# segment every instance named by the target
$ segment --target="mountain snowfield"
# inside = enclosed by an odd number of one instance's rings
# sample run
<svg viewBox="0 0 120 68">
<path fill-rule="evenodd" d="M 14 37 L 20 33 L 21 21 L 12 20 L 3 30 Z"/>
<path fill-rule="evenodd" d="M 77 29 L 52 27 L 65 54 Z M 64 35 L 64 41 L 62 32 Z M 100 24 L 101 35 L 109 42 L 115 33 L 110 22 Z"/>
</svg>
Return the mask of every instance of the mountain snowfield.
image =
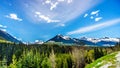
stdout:
<svg viewBox="0 0 120 68">
<path fill-rule="evenodd" d="M 111 38 L 107 37 L 101 38 L 90 38 L 84 37 L 77 39 L 79 38 L 71 38 L 68 36 L 64 36 L 60 34 L 57 35 L 46 42 L 60 42 L 64 44 L 79 44 L 79 46 L 82 42 L 83 43 L 88 46 L 96 46 L 94 45 L 101 46 L 113 46 L 117 44 L 120 40 L 119 38 Z"/>
<path fill-rule="evenodd" d="M 117 38 L 112 38 L 107 37 L 98 39 L 90 38 L 86 38 L 87 41 L 92 41 L 90 42 L 96 43 L 102 41 L 108 41 L 119 42 L 119 39 Z"/>
</svg>

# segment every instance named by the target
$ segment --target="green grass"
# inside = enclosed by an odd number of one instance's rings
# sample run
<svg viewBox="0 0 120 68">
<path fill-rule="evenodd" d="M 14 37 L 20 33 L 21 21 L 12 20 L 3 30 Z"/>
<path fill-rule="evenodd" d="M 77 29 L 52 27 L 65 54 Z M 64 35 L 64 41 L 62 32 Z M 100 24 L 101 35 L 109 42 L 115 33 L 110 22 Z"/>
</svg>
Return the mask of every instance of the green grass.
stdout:
<svg viewBox="0 0 120 68">
<path fill-rule="evenodd" d="M 112 66 L 114 66 L 114 67 L 112 67 L 112 68 L 116 67 L 113 64 L 115 64 L 116 61 L 115 60 L 117 59 L 115 57 L 118 52 L 112 53 L 112 54 L 107 55 L 100 58 L 93 62 L 93 63 L 89 64 L 85 68 L 92 68 L 95 67 L 95 68 L 98 68 L 106 64 L 109 62 L 112 63 Z M 111 68 L 111 67 L 110 68 Z"/>
<path fill-rule="evenodd" d="M 0 43 L 11 43 L 12 45 L 12 42 L 0 39 Z"/>
</svg>

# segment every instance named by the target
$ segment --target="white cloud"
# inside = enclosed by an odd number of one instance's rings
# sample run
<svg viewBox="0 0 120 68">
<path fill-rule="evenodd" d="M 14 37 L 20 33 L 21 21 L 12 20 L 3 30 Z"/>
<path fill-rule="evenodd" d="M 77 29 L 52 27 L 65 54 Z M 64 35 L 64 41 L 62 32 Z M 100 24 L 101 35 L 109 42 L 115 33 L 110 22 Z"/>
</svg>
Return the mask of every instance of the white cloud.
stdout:
<svg viewBox="0 0 120 68">
<path fill-rule="evenodd" d="M 95 18 L 95 20 L 96 22 L 102 19 L 102 17 L 99 17 Z"/>
<path fill-rule="evenodd" d="M 36 16 L 45 21 L 48 23 L 59 22 L 61 22 L 59 20 L 55 20 L 51 19 L 47 16 L 44 15 L 39 12 L 35 12 Z"/>
<path fill-rule="evenodd" d="M 8 27 L 0 24 L 0 28 L 6 28 Z"/>
<path fill-rule="evenodd" d="M 95 15 L 99 13 L 98 12 L 101 10 L 99 10 L 91 12 L 91 15 Z"/>
<path fill-rule="evenodd" d="M 84 16 L 85 19 L 88 15 L 87 12 Z"/>
<path fill-rule="evenodd" d="M 51 0 L 46 0 L 45 2 L 46 4 L 50 4 L 51 2 Z"/>
<path fill-rule="evenodd" d="M 78 34 L 88 32 L 93 31 L 104 28 L 110 26 L 120 23 L 120 18 L 116 19 L 110 20 L 109 21 L 103 22 L 102 23 L 89 26 L 81 28 L 78 29 L 67 33 L 69 35 L 74 34 Z"/>
<path fill-rule="evenodd" d="M 50 20 L 48 21 L 53 20 L 57 20 L 57 22 L 60 21 L 57 25 L 56 23 L 55 26 L 60 24 L 62 23 L 66 25 L 66 23 L 70 23 L 68 21 L 72 20 L 76 18 L 84 13 L 95 6 L 102 2 L 101 0 L 86 0 L 88 1 L 84 0 L 69 0 L 69 4 L 68 5 L 68 0 L 34 0 L 36 1 L 30 0 L 25 1 L 27 0 L 23 1 L 21 1 L 21 7 L 23 7 L 25 8 L 22 9 L 26 12 L 24 14 L 26 15 L 27 19 L 33 22 L 33 23 L 37 23 L 41 22 L 40 18 L 41 16 L 37 17 L 34 16 L 36 11 L 38 11 L 42 13 L 40 14 L 45 16 L 42 16 L 42 17 L 42 21 L 43 19 L 45 20 Z M 29 7 L 25 7 L 24 2 L 25 2 L 31 6 Z M 47 19 L 46 18 L 47 16 Z"/>
<path fill-rule="evenodd" d="M 72 3 L 73 0 L 67 0 L 67 3 Z"/>
<path fill-rule="evenodd" d="M 58 0 L 58 2 L 64 2 L 66 0 Z"/>
<path fill-rule="evenodd" d="M 5 32 L 8 30 L 5 29 L 0 29 L 1 30 Z"/>
<path fill-rule="evenodd" d="M 59 3 L 59 2 L 63 2 L 63 0 L 59 0 L 55 2 L 55 3 L 50 0 L 45 0 L 47 1 L 43 2 L 43 5 L 47 4 L 50 5 L 50 10 L 52 10 L 56 8 Z"/>
<path fill-rule="evenodd" d="M 90 19 L 94 19 L 96 22 L 102 19 L 102 17 L 98 17 L 99 15 L 99 13 L 97 13 L 101 10 L 97 10 L 92 12 L 91 11 L 90 18 Z M 88 16 L 88 14 L 86 14 L 85 13 L 84 18 Z"/>
<path fill-rule="evenodd" d="M 41 13 L 37 11 L 34 13 L 37 15 L 41 15 Z"/>
<path fill-rule="evenodd" d="M 56 3 L 51 3 L 50 11 L 51 10 L 52 10 L 57 7 L 58 3 L 59 2 L 54 2 Z"/>
<path fill-rule="evenodd" d="M 0 30 L 1 30 L 5 32 L 7 31 L 6 28 L 8 27 L 0 24 Z"/>
<path fill-rule="evenodd" d="M 19 21 L 23 21 L 22 20 L 21 18 L 18 18 L 17 14 L 13 13 L 10 14 L 5 17 L 15 20 Z"/>
<path fill-rule="evenodd" d="M 90 19 L 94 19 L 93 15 L 92 17 L 91 15 Z"/>
<path fill-rule="evenodd" d="M 58 0 L 54 2 L 50 0 L 46 0 L 43 4 L 43 5 L 48 4 L 50 5 L 50 10 L 52 10 L 56 8 L 59 3 L 64 2 L 66 1 L 64 0 Z M 67 0 L 68 5 L 69 4 L 72 3 L 72 0 Z"/>
</svg>

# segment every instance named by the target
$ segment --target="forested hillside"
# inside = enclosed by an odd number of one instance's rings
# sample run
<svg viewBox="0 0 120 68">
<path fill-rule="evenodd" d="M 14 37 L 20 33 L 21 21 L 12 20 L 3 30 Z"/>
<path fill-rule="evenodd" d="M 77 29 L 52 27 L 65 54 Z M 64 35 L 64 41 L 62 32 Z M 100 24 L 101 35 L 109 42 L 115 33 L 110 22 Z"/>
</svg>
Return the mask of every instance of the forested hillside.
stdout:
<svg viewBox="0 0 120 68">
<path fill-rule="evenodd" d="M 105 55 L 109 54 L 113 52 L 118 51 L 120 50 L 119 44 L 118 44 L 114 47 L 95 47 L 79 46 L 68 46 L 64 45 L 50 44 L 51 43 L 47 44 L 38 45 L 36 44 L 30 45 L 10 43 L 3 42 L 5 43 L 0 42 L 0 68 L 7 68 L 5 67 L 12 68 L 83 68 L 88 64 L 93 62 L 97 59 Z"/>
</svg>

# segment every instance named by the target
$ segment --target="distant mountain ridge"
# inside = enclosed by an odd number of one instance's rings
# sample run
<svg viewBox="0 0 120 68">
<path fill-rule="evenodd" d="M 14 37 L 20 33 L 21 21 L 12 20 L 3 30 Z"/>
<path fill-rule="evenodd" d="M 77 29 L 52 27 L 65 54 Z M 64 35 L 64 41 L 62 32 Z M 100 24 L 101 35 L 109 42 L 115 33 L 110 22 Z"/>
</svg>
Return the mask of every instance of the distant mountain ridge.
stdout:
<svg viewBox="0 0 120 68">
<path fill-rule="evenodd" d="M 117 44 L 119 41 L 120 43 L 120 39 L 118 38 L 109 38 L 109 37 L 94 39 L 96 38 L 90 38 L 84 37 L 77 39 L 79 38 L 71 38 L 68 36 L 64 36 L 60 34 L 57 35 L 46 42 L 60 42 L 64 44 L 75 44 L 79 45 L 83 44 L 81 45 L 95 46 L 113 46 Z"/>
<path fill-rule="evenodd" d="M 17 43 L 22 43 L 22 42 L 18 40 L 6 32 L 1 30 L 0 31 L 0 39 L 3 40 L 9 41 Z"/>
<path fill-rule="evenodd" d="M 57 35 L 46 42 L 62 42 L 67 44 L 71 44 L 76 42 L 75 41 L 69 37 L 68 36 L 64 36 L 60 34 Z"/>
</svg>

